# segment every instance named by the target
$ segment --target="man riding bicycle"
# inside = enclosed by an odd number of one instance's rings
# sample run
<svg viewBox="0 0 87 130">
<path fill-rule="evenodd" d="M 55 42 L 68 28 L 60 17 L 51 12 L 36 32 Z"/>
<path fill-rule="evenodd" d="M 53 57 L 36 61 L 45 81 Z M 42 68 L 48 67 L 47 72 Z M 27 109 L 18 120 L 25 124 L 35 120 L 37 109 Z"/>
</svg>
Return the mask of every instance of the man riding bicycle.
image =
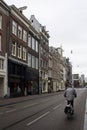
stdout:
<svg viewBox="0 0 87 130">
<path fill-rule="evenodd" d="M 70 85 L 69 85 L 65 91 L 64 94 L 65 99 L 66 97 L 67 103 L 68 104 L 70 104 L 71 102 L 71 104 L 74 109 L 74 98 L 77 97 L 77 94 L 75 89 Z"/>
</svg>

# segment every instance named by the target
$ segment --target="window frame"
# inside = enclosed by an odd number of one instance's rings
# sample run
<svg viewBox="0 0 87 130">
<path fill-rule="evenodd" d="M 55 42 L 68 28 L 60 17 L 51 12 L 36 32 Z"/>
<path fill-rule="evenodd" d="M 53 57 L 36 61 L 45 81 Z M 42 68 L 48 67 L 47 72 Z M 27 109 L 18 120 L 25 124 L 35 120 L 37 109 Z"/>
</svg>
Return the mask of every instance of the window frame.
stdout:
<svg viewBox="0 0 87 130">
<path fill-rule="evenodd" d="M 36 61 L 35 56 L 32 55 L 32 68 L 36 68 Z"/>
<path fill-rule="evenodd" d="M 0 52 L 2 49 L 1 50 L 2 43 L 2 36 L 0 34 Z"/>
<path fill-rule="evenodd" d="M 17 54 L 18 52 L 18 58 L 20 58 L 21 60 L 22 56 L 22 48 L 19 44 L 17 48 L 18 49 Z"/>
<path fill-rule="evenodd" d="M 39 52 L 39 43 L 36 39 L 36 52 Z"/>
<path fill-rule="evenodd" d="M 26 60 L 26 56 L 27 56 L 26 52 L 26 48 L 24 46 L 23 48 L 23 60 Z"/>
<path fill-rule="evenodd" d="M 27 31 L 25 30 L 23 30 L 23 41 L 26 42 L 27 42 Z"/>
<path fill-rule="evenodd" d="M 0 57 L 0 70 L 4 70 L 4 59 L 1 59 Z"/>
<path fill-rule="evenodd" d="M 12 33 L 15 35 L 17 35 L 17 24 L 13 19 L 12 21 Z"/>
<path fill-rule="evenodd" d="M 32 41 L 32 37 L 29 33 L 28 38 L 28 47 L 32 48 L 30 47 L 32 47 L 31 43 Z"/>
<path fill-rule="evenodd" d="M 0 13 L 0 29 L 2 29 L 2 15 Z"/>
<path fill-rule="evenodd" d="M 35 45 L 35 39 L 36 38 L 32 37 L 32 48 L 34 51 L 36 46 Z"/>
<path fill-rule="evenodd" d="M 17 30 L 18 34 L 18 38 L 21 39 L 22 39 L 22 28 L 19 24 L 18 27 L 18 32 Z"/>
<path fill-rule="evenodd" d="M 28 54 L 28 66 L 31 67 L 32 67 L 32 56 L 29 52 Z"/>
<path fill-rule="evenodd" d="M 16 56 L 17 49 L 16 51 L 17 44 L 14 40 L 12 43 L 12 53 L 11 51 L 12 56 Z"/>
<path fill-rule="evenodd" d="M 37 71 L 39 67 L 39 65 L 38 61 L 39 61 L 37 57 L 36 58 L 36 66 L 35 64 Z"/>
</svg>

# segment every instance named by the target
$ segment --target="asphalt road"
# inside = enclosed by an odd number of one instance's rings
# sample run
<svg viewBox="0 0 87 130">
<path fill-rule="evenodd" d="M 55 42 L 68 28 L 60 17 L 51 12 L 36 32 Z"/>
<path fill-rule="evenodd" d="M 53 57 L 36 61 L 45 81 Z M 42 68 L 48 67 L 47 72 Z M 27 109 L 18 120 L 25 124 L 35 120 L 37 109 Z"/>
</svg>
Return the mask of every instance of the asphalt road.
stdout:
<svg viewBox="0 0 87 130">
<path fill-rule="evenodd" d="M 87 89 L 77 89 L 77 96 L 78 96 L 75 100 L 74 107 L 75 105 L 75 112 L 74 116 L 70 119 L 68 120 L 65 114 L 64 113 L 64 108 L 66 104 L 66 102 L 63 96 L 63 92 L 47 96 L 43 96 L 43 98 L 37 98 L 32 100 L 28 100 L 24 102 L 19 103 L 10 105 L 8 106 L 4 106 L 0 108 L 0 130 L 84 130 L 84 126 L 85 108 L 85 104 L 87 96 Z"/>
</svg>

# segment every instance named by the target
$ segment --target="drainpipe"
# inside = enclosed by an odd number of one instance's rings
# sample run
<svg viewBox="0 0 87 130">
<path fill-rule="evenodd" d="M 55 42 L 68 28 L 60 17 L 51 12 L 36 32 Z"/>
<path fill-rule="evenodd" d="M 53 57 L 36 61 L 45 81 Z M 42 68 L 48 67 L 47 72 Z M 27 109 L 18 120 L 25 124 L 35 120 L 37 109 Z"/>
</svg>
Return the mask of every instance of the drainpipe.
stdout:
<svg viewBox="0 0 87 130">
<path fill-rule="evenodd" d="M 7 15 L 8 18 L 7 19 L 6 32 L 6 51 L 5 55 L 6 59 L 6 79 L 5 86 L 6 84 L 5 89 L 5 97 L 10 97 L 10 88 L 8 86 L 8 61 L 9 49 L 10 35 L 10 19 L 9 21 L 10 17 L 9 15 L 10 15 L 10 11 L 8 16 Z"/>
</svg>

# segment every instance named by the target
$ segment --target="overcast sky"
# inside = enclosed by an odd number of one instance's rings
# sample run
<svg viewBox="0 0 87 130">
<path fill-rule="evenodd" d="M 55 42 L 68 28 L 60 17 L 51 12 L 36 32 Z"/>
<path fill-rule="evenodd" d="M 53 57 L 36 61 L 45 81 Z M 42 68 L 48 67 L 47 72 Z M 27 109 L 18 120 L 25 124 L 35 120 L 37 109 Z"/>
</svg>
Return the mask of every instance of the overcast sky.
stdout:
<svg viewBox="0 0 87 130">
<path fill-rule="evenodd" d="M 46 25 L 46 30 L 49 30 L 50 37 L 50 41 L 49 42 L 50 46 L 58 47 L 62 45 L 64 52 L 63 56 L 69 57 L 71 62 L 72 62 L 73 68 L 73 73 L 85 74 L 86 77 L 87 75 L 87 57 L 86 59 L 87 53 L 87 0 L 3 0 L 9 5 L 15 4 L 17 8 L 18 7 L 27 6 L 27 8 L 24 12 L 24 14 L 29 20 L 31 15 L 35 15 L 36 18 L 43 26 Z M 73 53 L 71 55 L 71 49 Z"/>
</svg>

